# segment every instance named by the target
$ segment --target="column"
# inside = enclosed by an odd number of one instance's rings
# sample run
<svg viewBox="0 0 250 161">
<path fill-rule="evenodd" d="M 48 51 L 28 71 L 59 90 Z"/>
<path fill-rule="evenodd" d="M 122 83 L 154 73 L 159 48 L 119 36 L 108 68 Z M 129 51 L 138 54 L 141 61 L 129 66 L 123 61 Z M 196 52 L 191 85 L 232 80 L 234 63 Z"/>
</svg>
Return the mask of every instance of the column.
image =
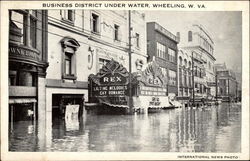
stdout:
<svg viewBox="0 0 250 161">
<path fill-rule="evenodd" d="M 38 117 L 38 135 L 37 133 L 38 139 L 38 144 L 40 148 L 41 146 L 41 150 L 45 150 L 46 144 L 46 134 L 45 136 L 46 128 L 46 101 L 45 96 L 46 92 L 45 87 L 45 78 L 41 77 L 38 77 L 38 84 L 37 88 L 38 92 Z"/>
</svg>

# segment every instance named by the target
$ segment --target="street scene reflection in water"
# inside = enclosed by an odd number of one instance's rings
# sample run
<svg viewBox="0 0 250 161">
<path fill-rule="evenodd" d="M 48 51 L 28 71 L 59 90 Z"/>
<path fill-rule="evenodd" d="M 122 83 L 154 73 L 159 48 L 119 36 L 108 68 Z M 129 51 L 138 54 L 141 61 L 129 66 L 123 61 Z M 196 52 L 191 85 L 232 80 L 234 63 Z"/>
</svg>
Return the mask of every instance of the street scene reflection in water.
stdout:
<svg viewBox="0 0 250 161">
<path fill-rule="evenodd" d="M 199 108 L 181 108 L 165 110 L 158 113 L 136 115 L 98 115 L 89 113 L 80 118 L 76 118 L 72 120 L 65 120 L 61 119 L 54 120 L 51 126 L 46 128 L 46 132 L 37 124 L 30 121 L 22 121 L 14 123 L 13 131 L 9 135 L 9 151 L 52 151 L 75 152 L 241 152 L 241 106 L 234 104 L 228 104 L 226 103 L 219 106 L 215 106 Z"/>
</svg>

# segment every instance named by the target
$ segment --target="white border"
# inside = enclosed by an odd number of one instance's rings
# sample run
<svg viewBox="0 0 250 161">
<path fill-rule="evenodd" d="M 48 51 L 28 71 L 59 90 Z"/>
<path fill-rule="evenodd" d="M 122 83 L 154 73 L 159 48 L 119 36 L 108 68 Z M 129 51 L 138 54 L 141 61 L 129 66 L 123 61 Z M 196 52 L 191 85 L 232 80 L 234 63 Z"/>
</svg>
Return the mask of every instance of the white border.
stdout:
<svg viewBox="0 0 250 161">
<path fill-rule="evenodd" d="M 35 2 L 31 1 L 23 2 L 25 1 L 1 1 L 1 73 L 1 143 L 1 160 L 77 160 L 143 160 L 178 160 L 177 155 L 195 155 L 200 156 L 202 155 L 209 156 L 213 155 L 218 156 L 238 156 L 238 159 L 249 159 L 249 2 L 247 1 L 159 1 L 156 3 L 163 3 L 182 4 L 180 3 L 189 4 L 205 4 L 206 8 L 204 9 L 197 9 L 199 8 L 192 9 L 184 8 L 186 9 L 166 8 L 131 8 L 129 9 L 144 10 L 185 11 L 242 11 L 242 27 L 243 25 L 242 33 L 243 37 L 242 42 L 242 53 L 243 51 L 242 60 L 243 65 L 242 70 L 243 77 L 242 81 L 242 128 L 241 136 L 242 144 L 241 153 L 172 153 L 168 152 L 162 153 L 145 153 L 143 152 L 131 153 L 95 152 L 88 153 L 84 152 L 79 153 L 75 152 L 66 153 L 56 152 L 8 152 L 8 86 L 8 16 L 8 9 L 63 9 L 61 8 L 42 8 L 42 3 L 53 3 L 48 1 L 39 1 Z M 117 1 L 90 1 L 89 3 L 117 3 Z M 78 9 L 119 9 L 123 10 L 127 8 L 75 8 Z M 78 1 L 74 2 L 64 1 L 64 3 L 88 3 L 85 1 Z M 154 2 L 146 1 L 138 1 L 138 3 L 146 3 L 151 4 Z M 119 3 L 135 3 L 135 1 L 123 1 Z M 63 1 L 54 1 L 54 3 L 63 3 Z"/>
</svg>

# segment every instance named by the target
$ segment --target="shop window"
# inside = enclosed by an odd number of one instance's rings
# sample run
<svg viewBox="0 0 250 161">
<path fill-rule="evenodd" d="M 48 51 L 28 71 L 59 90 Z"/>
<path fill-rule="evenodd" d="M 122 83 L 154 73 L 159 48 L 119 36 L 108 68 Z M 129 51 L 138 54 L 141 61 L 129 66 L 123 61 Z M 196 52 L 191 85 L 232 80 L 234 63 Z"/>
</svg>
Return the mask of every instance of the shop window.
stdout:
<svg viewBox="0 0 250 161">
<path fill-rule="evenodd" d="M 188 31 L 188 42 L 191 42 L 192 40 L 192 31 Z"/>
<path fill-rule="evenodd" d="M 91 31 L 94 33 L 99 33 L 99 16 L 97 14 L 93 13 L 91 15 Z"/>
<path fill-rule="evenodd" d="M 77 78 L 76 75 L 76 52 L 78 48 L 80 45 L 75 39 L 68 37 L 66 37 L 62 39 L 61 42 L 63 49 L 62 60 L 62 78 L 65 79 L 70 79 L 75 80 Z"/>
<path fill-rule="evenodd" d="M 37 40 L 36 42 L 37 26 L 37 11 L 35 10 L 12 10 L 11 9 L 10 14 L 11 25 L 15 25 L 20 31 L 22 35 L 20 40 L 18 41 L 22 44 L 31 47 L 36 48 Z"/>
<path fill-rule="evenodd" d="M 61 10 L 62 20 L 67 23 L 73 24 L 75 20 L 75 11 L 73 10 Z"/>
</svg>

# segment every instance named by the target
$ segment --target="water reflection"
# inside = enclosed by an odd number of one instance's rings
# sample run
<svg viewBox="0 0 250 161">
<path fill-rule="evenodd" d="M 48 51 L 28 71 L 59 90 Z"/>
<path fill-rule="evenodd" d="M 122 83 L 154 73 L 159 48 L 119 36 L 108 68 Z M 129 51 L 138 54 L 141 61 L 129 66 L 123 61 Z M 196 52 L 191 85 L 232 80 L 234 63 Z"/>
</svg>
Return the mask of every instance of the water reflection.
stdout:
<svg viewBox="0 0 250 161">
<path fill-rule="evenodd" d="M 222 106 L 214 107 L 207 107 L 195 109 L 191 108 L 184 108 L 168 110 L 158 113 L 143 115 L 105 115 L 85 114 L 80 119 L 64 120 L 60 119 L 54 120 L 52 125 L 45 128 L 48 131 L 44 137 L 39 137 L 43 132 L 39 131 L 38 125 L 28 121 L 14 123 L 14 133 L 10 133 L 9 146 L 10 151 L 57 151 L 74 152 L 78 151 L 91 152 L 150 152 L 240 152 L 241 142 L 241 107 L 236 105 L 224 104 Z"/>
</svg>

